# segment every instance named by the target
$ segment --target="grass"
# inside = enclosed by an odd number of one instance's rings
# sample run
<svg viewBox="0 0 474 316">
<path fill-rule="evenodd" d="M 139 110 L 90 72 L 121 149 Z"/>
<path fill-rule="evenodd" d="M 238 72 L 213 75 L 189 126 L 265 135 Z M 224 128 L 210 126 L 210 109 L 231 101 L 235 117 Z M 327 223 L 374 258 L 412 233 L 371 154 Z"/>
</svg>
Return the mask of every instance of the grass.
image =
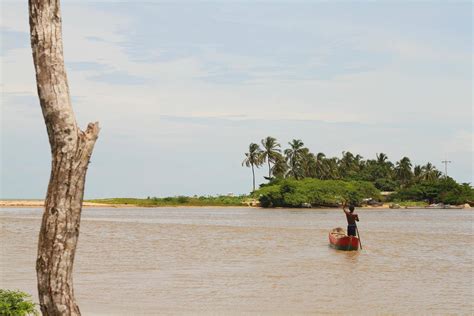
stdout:
<svg viewBox="0 0 474 316">
<path fill-rule="evenodd" d="M 209 196 L 191 197 L 183 196 L 159 198 L 153 197 L 149 197 L 145 199 L 131 198 L 118 198 L 100 199 L 88 200 L 87 202 L 115 205 L 129 205 L 143 207 L 155 207 L 178 206 L 242 206 L 244 201 L 250 198 L 244 195 L 241 196 Z"/>
</svg>

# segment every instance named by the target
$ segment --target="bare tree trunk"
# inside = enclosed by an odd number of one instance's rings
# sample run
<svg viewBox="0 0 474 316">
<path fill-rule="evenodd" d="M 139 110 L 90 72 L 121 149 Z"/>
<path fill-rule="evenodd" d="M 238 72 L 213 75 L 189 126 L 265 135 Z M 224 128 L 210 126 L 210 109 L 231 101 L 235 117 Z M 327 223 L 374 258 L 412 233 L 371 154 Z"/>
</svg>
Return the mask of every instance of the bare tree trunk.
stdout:
<svg viewBox="0 0 474 316">
<path fill-rule="evenodd" d="M 39 297 L 41 310 L 44 315 L 80 315 L 79 309 L 75 301 L 72 278 L 73 264 L 79 233 L 85 178 L 91 154 L 99 132 L 98 123 L 90 123 L 85 131 L 81 131 L 76 122 L 71 103 L 64 64 L 59 0 L 29 0 L 29 15 L 32 49 L 36 75 L 38 93 L 51 147 L 52 167 L 39 239 L 36 267 Z"/>
<path fill-rule="evenodd" d="M 255 190 L 255 177 L 254 166 L 255 165 L 251 164 L 252 169 L 253 181 L 253 190 L 252 192 L 256 191 Z"/>
<path fill-rule="evenodd" d="M 269 178 L 269 182 L 271 179 L 271 166 L 270 161 L 267 157 L 268 161 L 269 173 L 269 177 L 268 175 Z"/>
</svg>

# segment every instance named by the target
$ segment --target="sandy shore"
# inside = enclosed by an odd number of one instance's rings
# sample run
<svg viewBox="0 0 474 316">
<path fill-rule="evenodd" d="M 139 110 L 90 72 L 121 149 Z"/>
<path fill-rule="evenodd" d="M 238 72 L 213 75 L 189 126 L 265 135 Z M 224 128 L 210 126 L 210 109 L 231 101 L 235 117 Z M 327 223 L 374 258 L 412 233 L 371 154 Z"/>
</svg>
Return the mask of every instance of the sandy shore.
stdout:
<svg viewBox="0 0 474 316">
<path fill-rule="evenodd" d="M 130 204 L 111 204 L 101 203 L 87 202 L 83 202 L 83 207 L 90 208 L 98 207 L 119 208 L 143 208 L 166 207 L 173 208 L 171 207 L 182 208 L 220 208 L 224 207 L 239 208 L 245 208 L 253 206 L 240 205 L 242 206 L 197 206 L 183 205 L 155 206 L 146 206 Z M 17 207 L 23 207 L 27 208 L 29 207 L 33 208 L 44 207 L 44 200 L 0 200 L 0 208 Z"/>
<path fill-rule="evenodd" d="M 148 206 L 129 204 L 111 204 L 88 202 L 83 202 L 83 207 L 88 208 L 142 208 L 146 209 L 153 208 L 207 208 L 205 209 L 214 208 L 255 208 L 260 209 L 259 206 L 242 205 L 236 206 L 229 206 L 225 205 L 221 206 L 211 205 L 208 206 L 204 205 L 170 205 Z M 41 208 L 45 205 L 43 200 L 0 200 L 0 208 L 9 208 L 13 207 L 24 208 Z M 362 206 L 356 207 L 356 209 L 365 211 L 370 210 L 381 210 L 390 209 L 390 204 L 384 203 L 383 205 L 377 206 Z M 296 210 L 325 210 L 329 209 L 340 210 L 340 207 L 313 207 L 311 208 L 290 208 Z M 405 207 L 404 206 L 395 210 L 420 209 L 442 209 L 444 208 L 426 207 L 421 206 L 417 207 Z M 448 207 L 444 209 L 472 209 L 468 206 L 463 206 L 458 206 Z M 276 207 L 275 210 L 282 209 L 287 209 L 289 208 Z"/>
<path fill-rule="evenodd" d="M 44 206 L 44 200 L 0 200 L 0 208 L 15 207 L 34 207 L 36 208 Z M 103 203 L 83 202 L 83 207 L 91 208 L 96 207 L 122 208 L 139 207 L 144 207 L 130 204 L 107 204 Z M 158 206 L 161 207 L 200 208 L 204 207 L 209 208 L 218 208 L 229 207 L 233 208 L 240 207 L 256 207 L 254 206 L 248 206 L 244 205 L 240 206 L 187 206 L 185 205 L 181 206 L 172 205 L 170 206 Z M 384 204 L 383 206 L 379 206 L 373 207 L 370 206 L 358 207 L 358 209 L 388 209 L 390 204 Z M 317 207 L 312 209 L 318 209 Z"/>
<path fill-rule="evenodd" d="M 44 201 L 42 200 L 0 200 L 0 207 L 43 207 L 44 205 Z M 84 207 L 130 207 L 130 205 L 112 205 L 99 203 L 85 202 L 83 204 Z"/>
</svg>

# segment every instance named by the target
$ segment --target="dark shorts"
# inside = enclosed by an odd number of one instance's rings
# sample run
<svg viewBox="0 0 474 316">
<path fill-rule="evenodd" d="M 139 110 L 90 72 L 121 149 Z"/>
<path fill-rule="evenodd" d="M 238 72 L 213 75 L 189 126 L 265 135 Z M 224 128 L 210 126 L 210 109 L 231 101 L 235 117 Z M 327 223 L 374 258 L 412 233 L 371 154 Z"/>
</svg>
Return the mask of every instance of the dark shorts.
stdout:
<svg viewBox="0 0 474 316">
<path fill-rule="evenodd" d="M 347 228 L 347 232 L 348 236 L 356 236 L 356 225 L 348 225 Z"/>
</svg>

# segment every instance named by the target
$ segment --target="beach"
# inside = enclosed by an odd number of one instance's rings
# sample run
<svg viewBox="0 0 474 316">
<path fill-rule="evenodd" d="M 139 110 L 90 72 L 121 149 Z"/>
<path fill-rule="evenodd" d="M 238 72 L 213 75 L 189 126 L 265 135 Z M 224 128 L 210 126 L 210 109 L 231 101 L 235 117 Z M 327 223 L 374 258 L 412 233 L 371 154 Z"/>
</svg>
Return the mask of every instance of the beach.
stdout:
<svg viewBox="0 0 474 316">
<path fill-rule="evenodd" d="M 10 207 L 31 207 L 36 208 L 45 206 L 44 205 L 44 200 L 0 200 L 0 206 L 1 208 Z M 83 202 L 83 207 L 102 207 L 106 206 L 111 207 L 110 205 L 97 203 L 89 202 Z M 126 204 L 125 206 L 121 205 L 120 207 L 126 207 Z"/>
</svg>

